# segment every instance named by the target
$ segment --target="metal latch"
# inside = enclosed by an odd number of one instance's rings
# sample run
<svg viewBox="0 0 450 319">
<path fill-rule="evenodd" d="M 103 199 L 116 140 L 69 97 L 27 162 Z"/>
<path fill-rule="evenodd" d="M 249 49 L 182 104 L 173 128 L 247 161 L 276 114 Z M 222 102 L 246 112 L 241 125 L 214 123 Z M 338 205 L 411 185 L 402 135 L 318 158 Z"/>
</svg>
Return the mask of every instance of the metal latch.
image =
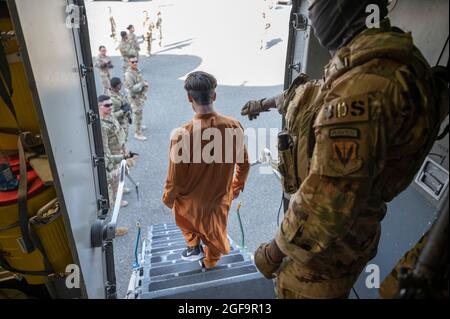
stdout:
<svg viewBox="0 0 450 319">
<path fill-rule="evenodd" d="M 292 64 L 289 65 L 289 69 L 294 70 L 298 73 L 302 72 L 301 71 L 302 64 L 301 63 L 301 62 L 296 62 L 298 63 Z"/>
<path fill-rule="evenodd" d="M 108 199 L 102 196 L 101 196 L 97 199 L 98 209 L 101 210 L 109 209 L 109 203 Z"/>
<path fill-rule="evenodd" d="M 305 14 L 293 13 L 294 18 L 292 22 L 293 24 L 294 29 L 297 31 L 306 31 L 307 29 L 308 23 L 308 19 Z"/>
<path fill-rule="evenodd" d="M 90 109 L 87 113 L 88 124 L 92 124 L 99 118 L 98 114 L 91 110 Z"/>
<path fill-rule="evenodd" d="M 84 78 L 87 74 L 88 72 L 92 72 L 92 67 L 88 67 L 82 64 L 80 64 L 80 72 L 82 77 Z"/>
<path fill-rule="evenodd" d="M 99 164 L 104 163 L 105 160 L 104 157 L 94 156 L 93 159 L 95 168 L 96 167 L 100 166 L 99 165 Z"/>
</svg>

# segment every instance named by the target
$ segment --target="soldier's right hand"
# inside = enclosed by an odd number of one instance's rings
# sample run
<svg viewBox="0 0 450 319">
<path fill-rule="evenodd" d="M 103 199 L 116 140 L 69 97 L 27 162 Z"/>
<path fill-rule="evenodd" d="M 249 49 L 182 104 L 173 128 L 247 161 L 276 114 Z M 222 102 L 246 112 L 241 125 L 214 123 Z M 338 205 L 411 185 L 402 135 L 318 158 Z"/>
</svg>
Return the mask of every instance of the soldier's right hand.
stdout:
<svg viewBox="0 0 450 319">
<path fill-rule="evenodd" d="M 126 161 L 128 168 L 130 168 L 134 167 L 138 158 L 139 157 L 136 156 L 128 158 L 127 157 Z"/>
<path fill-rule="evenodd" d="M 246 116 L 247 115 L 250 121 L 257 118 L 261 112 L 265 111 L 262 106 L 262 101 L 264 100 L 249 100 L 244 106 L 241 110 L 241 114 L 242 116 Z"/>
<path fill-rule="evenodd" d="M 254 254 L 254 261 L 256 266 L 260 273 L 264 275 L 265 278 L 270 279 L 274 278 L 275 274 L 279 267 L 280 267 L 281 263 L 274 263 L 270 258 L 268 254 L 268 248 L 270 244 L 268 243 L 262 243 L 257 249 Z"/>
</svg>

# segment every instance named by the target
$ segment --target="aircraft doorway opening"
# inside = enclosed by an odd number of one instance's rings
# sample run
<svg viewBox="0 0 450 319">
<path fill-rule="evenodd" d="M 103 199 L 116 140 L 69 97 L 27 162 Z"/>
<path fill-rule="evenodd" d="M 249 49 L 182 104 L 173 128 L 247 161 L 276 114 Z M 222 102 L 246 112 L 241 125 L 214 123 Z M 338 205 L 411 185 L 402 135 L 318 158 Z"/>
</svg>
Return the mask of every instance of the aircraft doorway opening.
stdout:
<svg viewBox="0 0 450 319">
<path fill-rule="evenodd" d="M 194 114 L 183 87 L 185 76 L 193 71 L 200 70 L 213 74 L 218 80 L 216 111 L 239 120 L 246 129 L 252 129 L 258 137 L 258 147 L 249 150 L 250 160 L 255 161 L 264 147 L 276 148 L 277 133 L 281 128 L 281 117 L 277 112 L 265 113 L 254 122 L 240 115 L 241 109 L 248 100 L 278 95 L 283 89 L 284 75 L 289 28 L 290 2 L 263 0 L 155 0 L 134 2 L 104 1 L 89 1 L 85 3 L 89 27 L 91 49 L 95 63 L 100 46 L 104 46 L 113 66 L 110 70 L 110 75 L 124 80 L 123 61 L 119 48 L 122 33 L 132 24 L 140 46 L 138 66 L 149 86 L 144 108 L 142 124 L 148 127 L 142 132 L 148 140 L 142 141 L 135 138 L 135 122 L 129 128 L 127 149 L 140 155 L 136 164 L 130 171 L 130 175 L 139 185 L 140 203 L 132 183 L 126 180 L 126 185 L 133 191 L 123 197 L 129 204 L 121 209 L 118 223 L 119 227 L 128 227 L 128 233 L 115 239 L 115 256 L 118 296 L 124 296 L 132 269 L 137 231 L 136 222 L 140 221 L 144 235 L 149 225 L 174 222 L 173 216 L 161 201 L 168 164 L 168 150 L 171 131 L 189 121 Z M 245 190 L 231 206 L 228 222 L 228 234 L 234 241 L 239 242 L 241 237 L 239 222 L 236 213 L 237 204 L 242 201 L 241 216 L 245 235 L 245 243 L 249 251 L 253 252 L 259 244 L 272 238 L 277 226 L 277 215 L 282 194 L 279 182 L 273 174 L 262 171 L 256 166 L 251 168 L 250 174 Z M 99 72 L 95 69 L 97 96 L 104 94 L 104 89 Z M 154 25 L 151 43 L 146 36 L 146 16 Z"/>
</svg>

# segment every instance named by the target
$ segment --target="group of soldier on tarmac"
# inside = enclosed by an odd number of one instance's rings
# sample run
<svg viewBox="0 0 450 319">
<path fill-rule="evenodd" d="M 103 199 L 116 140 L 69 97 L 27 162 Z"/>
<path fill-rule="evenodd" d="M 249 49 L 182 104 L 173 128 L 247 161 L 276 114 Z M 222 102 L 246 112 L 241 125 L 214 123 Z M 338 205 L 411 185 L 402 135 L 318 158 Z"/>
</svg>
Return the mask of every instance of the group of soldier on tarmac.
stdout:
<svg viewBox="0 0 450 319">
<path fill-rule="evenodd" d="M 130 125 L 134 123 L 135 129 L 134 137 L 139 141 L 144 141 L 148 138 L 141 132 L 147 128 L 142 123 L 144 103 L 148 99 L 146 95 L 149 89 L 149 85 L 138 68 L 140 45 L 133 25 L 129 25 L 127 31 L 121 31 L 121 41 L 118 49 L 122 56 L 123 83 L 126 94 L 122 93 L 122 82 L 120 78 L 111 76 L 111 70 L 113 66 L 111 59 L 107 54 L 107 50 L 103 45 L 99 47 L 99 52 L 95 65 L 100 76 L 104 94 L 98 97 L 99 110 L 101 122 L 108 184 L 111 206 L 114 202 L 119 179 L 119 167 L 122 159 L 126 159 L 128 167 L 134 166 L 138 154 L 129 151 L 126 146 Z M 151 51 L 152 31 L 155 27 L 145 10 L 144 31 L 143 37 L 147 44 L 148 55 Z M 156 27 L 159 31 L 159 43 L 161 46 L 162 36 L 162 22 L 161 13 L 158 11 Z M 128 230 L 123 227 L 118 227 L 117 235 L 125 234 Z M 128 202 L 122 199 L 121 206 L 127 206 Z M 124 194 L 130 193 L 129 189 L 125 187 Z"/>
<path fill-rule="evenodd" d="M 261 244 L 255 253 L 255 265 L 266 278 L 274 278 L 277 298 L 318 298 L 323 299 L 346 298 L 368 261 L 375 257 L 381 233 L 381 222 L 388 211 L 386 203 L 391 201 L 409 186 L 437 137 L 440 125 L 448 113 L 448 84 L 443 84 L 414 44 L 411 34 L 392 26 L 387 16 L 388 0 L 341 1 L 311 0 L 308 10 L 309 20 L 319 43 L 330 52 L 332 58 L 325 68 L 322 80 L 310 80 L 303 74 L 296 78 L 289 89 L 278 96 L 247 102 L 240 113 L 252 120 L 273 107 L 285 116 L 285 127 L 279 139 L 279 166 L 284 192 L 291 195 L 289 207 L 272 241 Z M 130 68 L 125 77 L 129 98 L 143 98 L 145 85 L 140 74 Z M 380 7 L 380 28 L 367 28 L 366 23 L 366 6 L 370 3 Z M 118 147 L 113 150 L 108 132 L 104 143 L 109 146 L 109 164 L 113 172 L 117 153 L 124 157 L 129 155 L 125 149 Z M 102 119 L 106 132 L 120 130 L 112 125 L 106 116 Z M 396 289 L 395 284 L 381 290 L 387 296 L 395 296 L 387 288 Z M 137 62 L 136 55 L 128 55 L 127 63 Z M 98 104 L 104 108 L 110 103 L 102 98 Z M 125 36 L 124 45 L 131 46 Z M 111 134 L 111 140 L 120 141 Z M 102 64 L 108 68 L 108 61 Z"/>
</svg>

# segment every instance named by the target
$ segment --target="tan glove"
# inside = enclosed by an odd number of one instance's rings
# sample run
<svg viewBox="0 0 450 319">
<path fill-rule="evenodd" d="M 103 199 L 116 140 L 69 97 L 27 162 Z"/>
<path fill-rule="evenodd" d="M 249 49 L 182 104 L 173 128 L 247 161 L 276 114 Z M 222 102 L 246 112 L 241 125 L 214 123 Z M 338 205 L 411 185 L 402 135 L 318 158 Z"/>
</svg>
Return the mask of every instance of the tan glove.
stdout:
<svg viewBox="0 0 450 319">
<path fill-rule="evenodd" d="M 254 254 L 254 258 L 255 264 L 258 270 L 263 274 L 265 278 L 270 279 L 275 278 L 274 274 L 278 269 L 280 267 L 281 263 L 276 263 L 272 261 L 268 253 L 268 249 L 270 245 L 269 243 L 262 243 L 257 249 Z"/>
<path fill-rule="evenodd" d="M 259 115 L 261 112 L 265 112 L 269 110 L 263 108 L 263 104 L 262 102 L 266 99 L 262 99 L 257 101 L 255 100 L 251 100 L 247 102 L 241 110 L 241 115 L 243 116 L 248 115 L 250 121 L 251 120 L 256 119 Z"/>
<path fill-rule="evenodd" d="M 138 158 L 138 156 L 132 156 L 134 157 L 127 158 L 126 161 L 128 168 L 130 168 L 134 167 Z"/>
</svg>

